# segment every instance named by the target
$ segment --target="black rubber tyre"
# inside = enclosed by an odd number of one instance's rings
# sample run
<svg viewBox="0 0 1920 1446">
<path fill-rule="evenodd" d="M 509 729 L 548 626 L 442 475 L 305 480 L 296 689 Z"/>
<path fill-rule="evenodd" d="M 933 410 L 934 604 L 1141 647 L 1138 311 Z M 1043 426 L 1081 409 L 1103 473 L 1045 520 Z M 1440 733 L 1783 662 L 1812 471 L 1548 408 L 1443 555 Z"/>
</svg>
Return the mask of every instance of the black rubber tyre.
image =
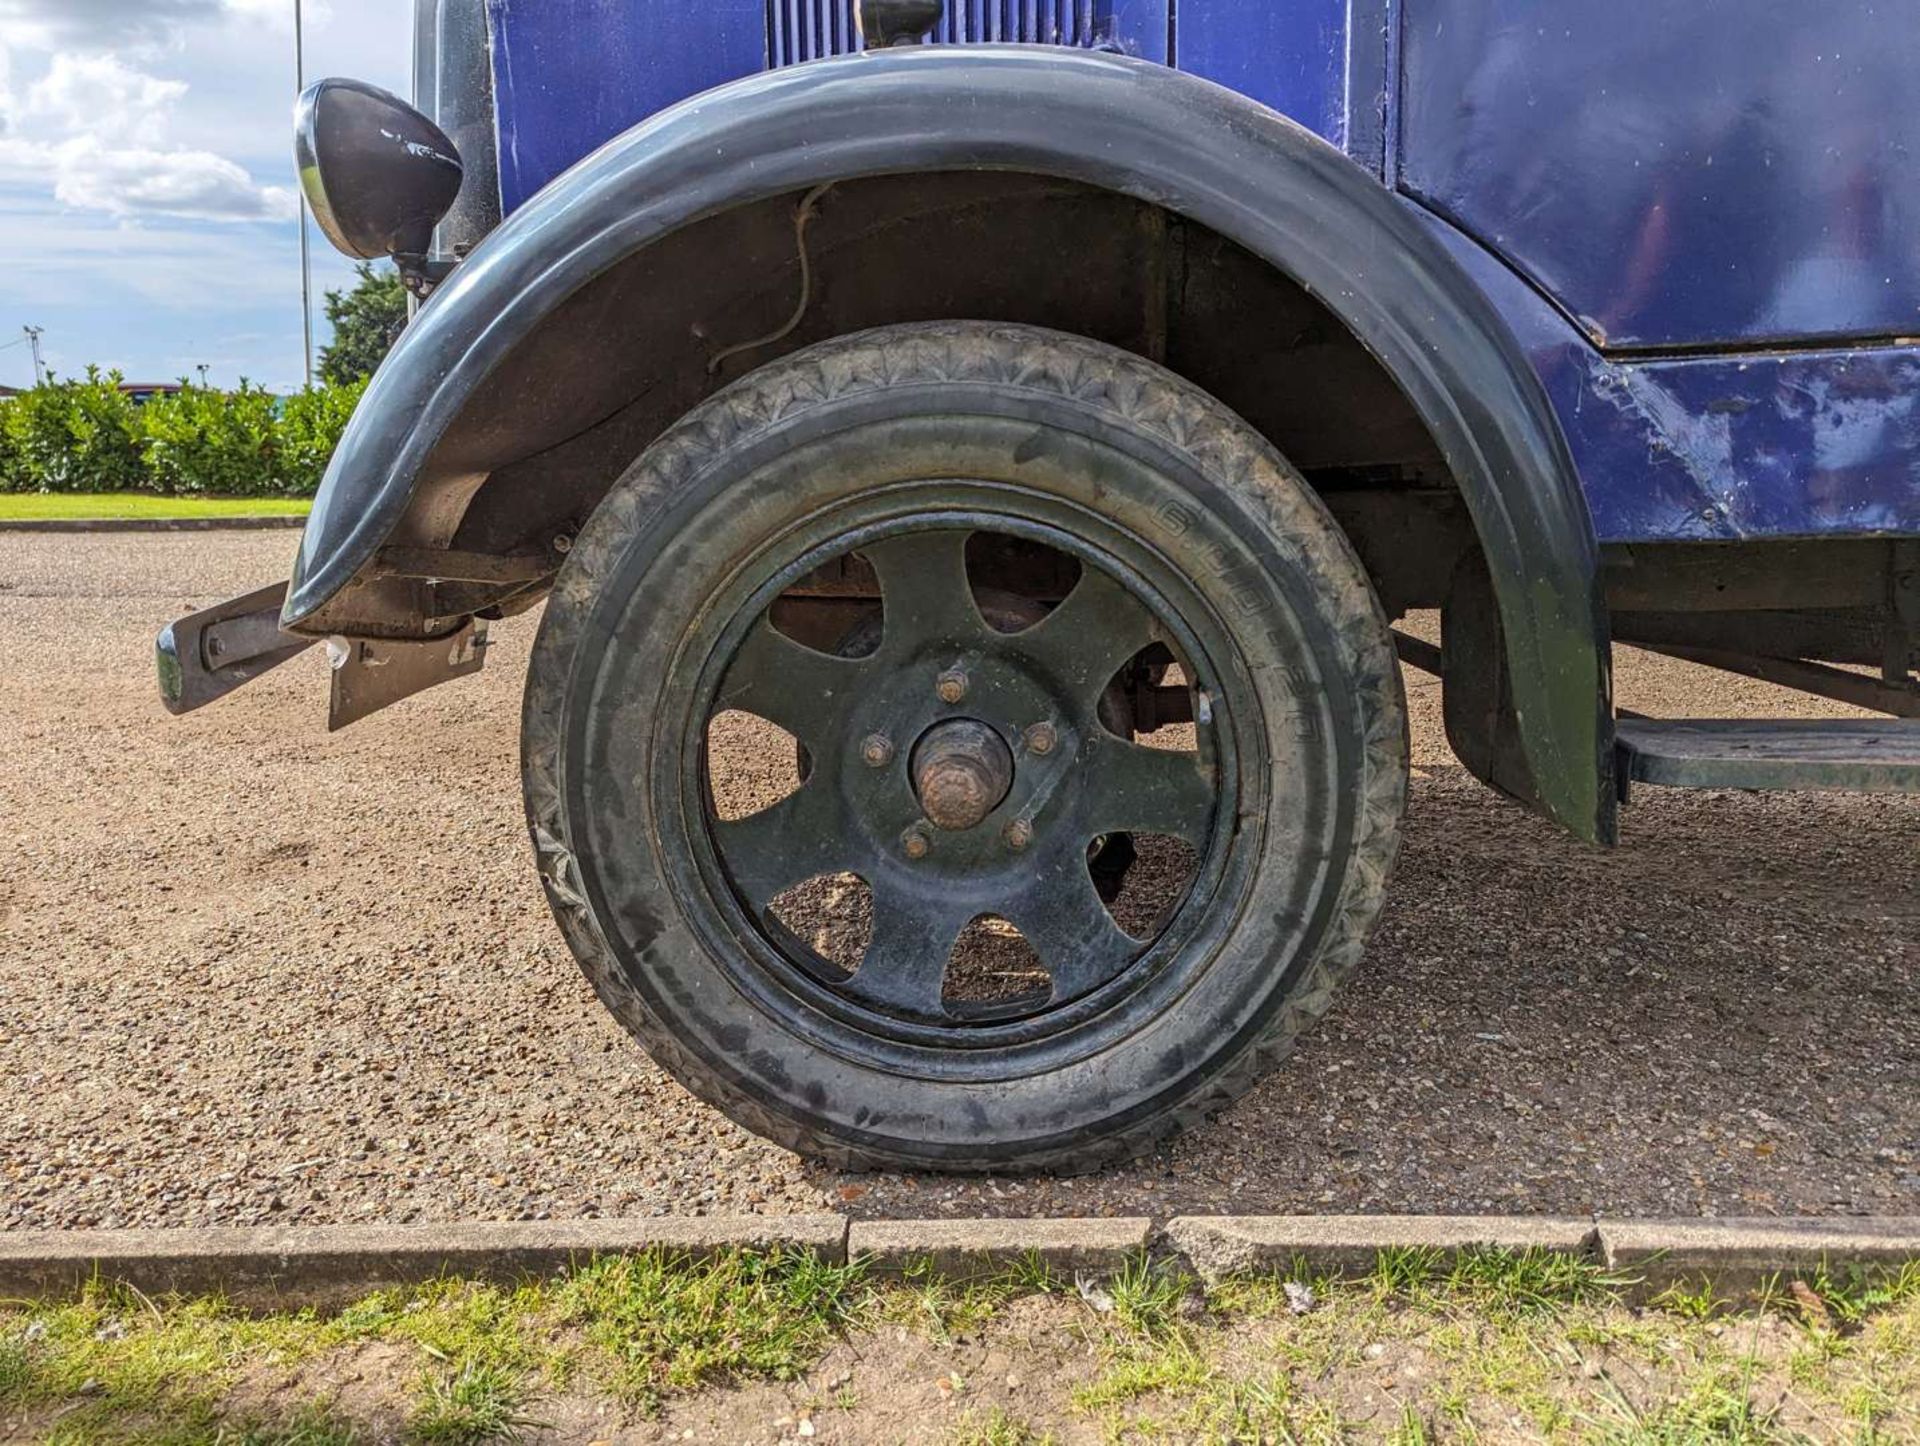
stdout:
<svg viewBox="0 0 1920 1446">
<path fill-rule="evenodd" d="M 1228 1102 L 1289 1049 L 1357 959 L 1382 901 L 1406 793 L 1406 713 L 1390 635 L 1361 564 L 1316 495 L 1264 439 L 1217 401 L 1150 362 L 1091 341 L 1032 328 L 955 321 L 890 328 L 836 339 L 774 362 L 713 397 L 655 443 L 619 481 L 581 532 L 545 611 L 527 682 L 522 746 L 526 805 L 540 870 L 555 917 L 598 995 L 663 1068 L 750 1130 L 841 1167 L 1072 1171 L 1135 1155 Z M 745 882 L 725 829 L 701 814 L 706 719 L 765 629 L 766 603 L 833 538 L 868 559 L 968 528 L 1045 535 L 1192 662 L 1210 821 L 1192 826 L 1200 863 L 1195 883 L 1156 942 L 1068 989 L 1066 958 L 1047 998 L 1017 1016 L 949 1020 L 922 1003 L 897 1009 L 792 965 Z M 1066 704 L 1053 803 L 1031 802 L 1040 829 L 1115 827 L 1103 799 L 1144 778 L 1139 756 Z M 769 711 L 842 722 L 924 661 L 882 650 L 855 686 L 800 688 Z M 1038 891 L 1038 848 L 1000 876 L 1010 889 Z M 872 865 L 898 895 L 917 866 L 890 855 Z M 830 772 L 844 740 L 819 734 L 801 740 Z M 1022 678 L 1052 676 L 1024 654 L 1006 665 Z M 926 889 L 931 901 L 968 883 L 958 872 Z M 944 833 L 927 868 L 965 851 Z M 869 786 L 850 762 L 845 788 Z M 1075 901 L 1093 886 L 1064 879 Z"/>
</svg>

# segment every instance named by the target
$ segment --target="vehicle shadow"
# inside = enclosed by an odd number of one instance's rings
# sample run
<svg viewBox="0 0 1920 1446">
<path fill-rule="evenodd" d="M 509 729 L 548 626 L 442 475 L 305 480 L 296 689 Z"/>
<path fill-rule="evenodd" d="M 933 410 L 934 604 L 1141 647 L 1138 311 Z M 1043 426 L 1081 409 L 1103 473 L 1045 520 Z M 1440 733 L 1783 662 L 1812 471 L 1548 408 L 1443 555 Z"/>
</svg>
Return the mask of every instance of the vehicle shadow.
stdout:
<svg viewBox="0 0 1920 1446">
<path fill-rule="evenodd" d="M 1638 1214 L 1912 1213 L 1920 1200 L 1920 899 L 1911 872 L 1920 851 L 1920 799 L 1642 792 L 1626 816 L 1619 850 L 1593 850 L 1496 797 L 1455 767 L 1418 769 L 1405 842 L 1385 915 L 1365 959 L 1319 1028 L 1239 1102 L 1144 1160 L 1083 1178 L 973 1181 L 820 1174 L 854 1215 L 1237 1212 L 1612 1212 Z"/>
</svg>

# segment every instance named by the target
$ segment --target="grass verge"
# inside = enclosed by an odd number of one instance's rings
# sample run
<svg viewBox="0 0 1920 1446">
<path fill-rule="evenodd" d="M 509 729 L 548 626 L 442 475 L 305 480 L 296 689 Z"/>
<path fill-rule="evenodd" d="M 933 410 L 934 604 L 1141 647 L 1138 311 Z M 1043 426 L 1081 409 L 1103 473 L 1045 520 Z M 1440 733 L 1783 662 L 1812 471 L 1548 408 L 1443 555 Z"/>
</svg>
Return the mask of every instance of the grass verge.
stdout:
<svg viewBox="0 0 1920 1446">
<path fill-rule="evenodd" d="M 158 1300 L 101 1282 L 68 1301 L 0 1304 L 0 1440 L 325 1446 L 394 1439 L 430 1443 L 613 1438 L 626 1425 L 694 1440 L 795 1439 L 1017 1446 L 1084 1441 L 1598 1441 L 1624 1446 L 1920 1439 L 1920 1269 L 1782 1281 L 1743 1301 L 1692 1290 L 1632 1306 L 1621 1281 L 1589 1263 L 1542 1252 L 1384 1253 L 1367 1276 L 1317 1278 L 1303 1269 L 1231 1279 L 1206 1292 L 1172 1264 L 1141 1258 L 1106 1280 L 1064 1280 L 1036 1266 L 962 1282 L 924 1270 L 885 1282 L 799 1252 L 731 1253 L 704 1260 L 658 1252 L 594 1261 L 557 1280 L 507 1288 L 455 1280 L 375 1294 L 332 1314 L 247 1315 L 210 1300 Z"/>
<path fill-rule="evenodd" d="M 265 516 L 306 516 L 312 506 L 309 498 L 284 498 L 166 497 L 132 493 L 75 494 L 0 493 L 0 521 L 145 520 L 206 519 Z"/>
</svg>

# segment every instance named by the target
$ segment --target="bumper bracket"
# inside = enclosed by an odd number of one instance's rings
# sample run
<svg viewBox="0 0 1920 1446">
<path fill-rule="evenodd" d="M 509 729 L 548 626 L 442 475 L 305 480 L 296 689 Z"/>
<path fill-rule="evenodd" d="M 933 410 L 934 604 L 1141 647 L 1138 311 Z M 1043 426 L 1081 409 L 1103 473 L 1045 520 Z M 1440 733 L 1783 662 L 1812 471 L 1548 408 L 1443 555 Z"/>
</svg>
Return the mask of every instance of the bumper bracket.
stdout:
<svg viewBox="0 0 1920 1446">
<path fill-rule="evenodd" d="M 289 583 L 280 582 L 177 620 L 161 630 L 156 640 L 156 668 L 161 698 L 170 712 L 177 715 L 193 711 L 229 693 L 305 650 L 316 640 L 281 631 L 280 618 Z"/>
</svg>

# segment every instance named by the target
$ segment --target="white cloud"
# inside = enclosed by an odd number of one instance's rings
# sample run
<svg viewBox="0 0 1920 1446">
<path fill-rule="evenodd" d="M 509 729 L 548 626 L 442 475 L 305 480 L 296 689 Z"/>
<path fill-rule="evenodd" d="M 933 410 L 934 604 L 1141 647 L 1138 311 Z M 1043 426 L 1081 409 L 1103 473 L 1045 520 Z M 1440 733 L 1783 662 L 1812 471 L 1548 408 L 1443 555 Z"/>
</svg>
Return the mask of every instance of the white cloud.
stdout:
<svg viewBox="0 0 1920 1446">
<path fill-rule="evenodd" d="M 0 0 L 0 29 L 21 46 L 49 49 L 121 49 L 173 40 L 182 26 L 219 16 L 224 0 Z"/>
<path fill-rule="evenodd" d="M 187 83 L 155 76 L 114 56 L 60 52 L 51 57 L 47 70 L 26 89 L 23 102 L 0 92 L 5 108 L 0 117 L 0 180 L 28 180 L 50 185 L 53 197 L 64 205 L 120 218 L 173 217 L 229 221 L 280 220 L 295 214 L 295 200 L 290 188 L 259 184 L 239 163 L 206 149 L 163 145 L 174 109 L 189 92 Z"/>
<path fill-rule="evenodd" d="M 67 308 L 99 305 L 130 321 L 163 310 L 195 315 L 227 305 L 250 305 L 298 294 L 298 255 L 290 222 L 239 228 L 185 220 L 173 225 L 128 224 L 105 215 L 64 207 L 43 192 L 31 194 L 0 185 L 0 253 L 9 260 L 1 274 L 11 306 L 0 318 L 9 321 L 16 309 L 26 321 Z"/>
<path fill-rule="evenodd" d="M 240 165 L 206 150 L 163 150 L 109 145 L 96 137 L 82 136 L 51 145 L 0 137 L 0 183 L 39 182 L 63 205 L 120 218 L 167 217 L 222 221 L 284 220 L 296 214 L 297 201 L 291 188 L 260 184 Z"/>
<path fill-rule="evenodd" d="M 82 137 L 51 148 L 55 198 L 64 204 L 120 217 L 171 216 L 220 221 L 286 219 L 296 214 L 296 201 L 290 188 L 258 185 L 240 165 L 210 152 L 187 150 L 163 151 L 131 147 L 111 147 L 94 137 Z"/>
<path fill-rule="evenodd" d="M 11 55 L 9 50 L 4 44 L 0 44 L 0 135 L 4 135 L 13 103 L 10 86 L 11 72 Z"/>
<path fill-rule="evenodd" d="M 291 0 L 224 0 L 224 10 L 229 15 L 291 31 L 293 17 Z M 304 22 L 308 28 L 321 28 L 330 24 L 333 18 L 332 7 L 324 0 L 304 0 Z"/>
<path fill-rule="evenodd" d="M 143 141 L 151 145 L 163 131 L 173 107 L 189 90 L 184 82 L 163 79 L 132 68 L 112 55 L 55 54 L 48 72 L 27 89 L 24 114 L 31 119 L 42 120 L 64 132 L 110 140 Z"/>
<path fill-rule="evenodd" d="M 234 18 L 291 26 L 292 0 L 0 0 L 0 31 L 19 46 L 49 50 L 125 51 L 177 44 L 187 28 Z M 312 20 L 322 24 L 327 18 L 325 0 L 314 0 Z"/>
</svg>

